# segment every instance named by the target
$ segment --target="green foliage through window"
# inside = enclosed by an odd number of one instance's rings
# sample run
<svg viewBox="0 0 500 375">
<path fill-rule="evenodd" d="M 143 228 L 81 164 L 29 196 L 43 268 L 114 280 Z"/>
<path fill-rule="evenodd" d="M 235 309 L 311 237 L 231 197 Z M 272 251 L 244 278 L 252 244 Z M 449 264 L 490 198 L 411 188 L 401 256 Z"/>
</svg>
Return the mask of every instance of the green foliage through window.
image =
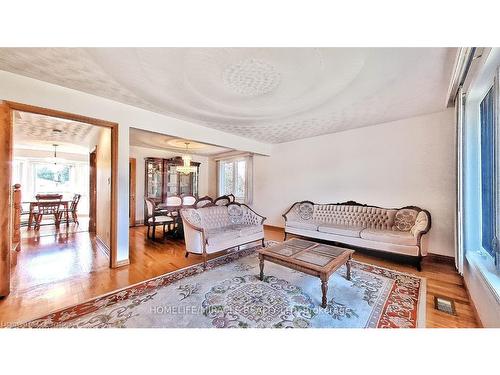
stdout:
<svg viewBox="0 0 500 375">
<path fill-rule="evenodd" d="M 69 181 L 70 177 L 70 166 L 65 166 L 57 172 L 48 167 L 41 167 L 37 169 L 37 178 L 60 183 L 65 183 Z"/>
</svg>

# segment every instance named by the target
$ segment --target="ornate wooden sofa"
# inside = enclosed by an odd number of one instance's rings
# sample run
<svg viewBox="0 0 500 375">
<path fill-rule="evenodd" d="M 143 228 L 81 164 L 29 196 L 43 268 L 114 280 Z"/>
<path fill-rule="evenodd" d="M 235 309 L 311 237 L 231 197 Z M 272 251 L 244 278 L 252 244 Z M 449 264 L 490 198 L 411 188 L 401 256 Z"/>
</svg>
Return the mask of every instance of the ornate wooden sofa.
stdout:
<svg viewBox="0 0 500 375">
<path fill-rule="evenodd" d="M 310 201 L 295 202 L 283 216 L 285 220 L 285 238 L 290 234 L 316 239 L 331 241 L 357 247 L 404 255 L 413 259 L 419 271 L 422 257 L 427 255 L 427 246 L 426 236 L 431 226 L 431 217 L 428 211 L 415 206 L 409 206 L 397 209 L 390 209 L 360 204 L 353 201 L 333 204 L 316 204 Z"/>
<path fill-rule="evenodd" d="M 183 222 L 186 251 L 186 257 L 191 253 L 203 255 L 204 267 L 206 267 L 207 254 L 213 253 L 225 250 L 255 241 L 261 241 L 264 247 L 264 236 L 263 223 L 266 218 L 258 214 L 246 205 L 233 202 L 223 206 L 211 205 L 196 209 L 192 208 L 183 209 L 180 211 Z"/>
</svg>

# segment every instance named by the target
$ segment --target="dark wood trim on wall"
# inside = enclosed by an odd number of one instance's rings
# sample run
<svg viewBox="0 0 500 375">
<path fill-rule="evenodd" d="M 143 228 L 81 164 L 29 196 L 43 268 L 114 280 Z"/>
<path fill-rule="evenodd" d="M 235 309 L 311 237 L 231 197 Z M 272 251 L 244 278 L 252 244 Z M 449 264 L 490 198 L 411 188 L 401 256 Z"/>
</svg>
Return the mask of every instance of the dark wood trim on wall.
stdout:
<svg viewBox="0 0 500 375">
<path fill-rule="evenodd" d="M 428 253 L 427 258 L 433 262 L 437 262 L 450 264 L 455 265 L 455 258 L 450 256 L 442 255 L 440 254 Z"/>
<path fill-rule="evenodd" d="M 129 226 L 132 227 L 136 225 L 136 158 L 129 158 Z"/>
<path fill-rule="evenodd" d="M 97 189 L 97 173 L 96 164 L 97 146 L 95 146 L 89 155 L 89 232 L 96 234 L 96 211 Z"/>
</svg>

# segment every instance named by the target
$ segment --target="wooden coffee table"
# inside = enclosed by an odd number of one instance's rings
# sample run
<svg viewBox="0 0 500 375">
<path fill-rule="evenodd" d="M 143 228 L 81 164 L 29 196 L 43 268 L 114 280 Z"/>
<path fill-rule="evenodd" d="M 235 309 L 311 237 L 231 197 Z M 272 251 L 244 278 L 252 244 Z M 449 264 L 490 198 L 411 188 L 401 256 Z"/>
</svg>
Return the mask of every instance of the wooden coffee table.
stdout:
<svg viewBox="0 0 500 375">
<path fill-rule="evenodd" d="M 260 265 L 260 280 L 264 279 L 264 262 L 265 260 L 320 278 L 322 291 L 322 302 L 321 307 L 325 308 L 327 305 L 327 299 L 328 281 L 331 275 L 340 267 L 345 264 L 347 269 L 347 279 L 350 280 L 351 276 L 351 261 L 354 251 L 334 246 L 322 244 L 301 239 L 293 238 L 278 245 L 258 250 Z"/>
</svg>

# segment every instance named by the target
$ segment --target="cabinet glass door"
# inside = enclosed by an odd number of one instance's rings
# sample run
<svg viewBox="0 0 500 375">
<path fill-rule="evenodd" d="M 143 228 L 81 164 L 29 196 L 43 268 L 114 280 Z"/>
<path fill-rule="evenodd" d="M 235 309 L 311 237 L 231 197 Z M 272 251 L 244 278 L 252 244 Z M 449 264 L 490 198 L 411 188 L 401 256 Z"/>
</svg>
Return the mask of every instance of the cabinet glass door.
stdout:
<svg viewBox="0 0 500 375">
<path fill-rule="evenodd" d="M 176 165 L 168 164 L 167 169 L 166 183 L 167 189 L 167 196 L 178 195 L 179 195 L 178 187 L 179 179 L 178 181 L 179 175 L 179 174 L 176 169 Z"/>
<path fill-rule="evenodd" d="M 147 181 L 147 197 L 153 199 L 157 201 L 161 201 L 162 197 L 162 165 L 161 161 L 147 161 L 146 165 Z"/>
<path fill-rule="evenodd" d="M 179 178 L 180 182 L 179 187 L 180 185 L 180 194 L 192 194 L 191 189 L 191 174 L 186 175 L 186 174 L 179 173 Z"/>
<path fill-rule="evenodd" d="M 199 176 L 198 171 L 196 172 L 191 174 L 192 176 L 192 195 L 195 195 L 193 196 L 198 197 L 198 182 Z"/>
</svg>

